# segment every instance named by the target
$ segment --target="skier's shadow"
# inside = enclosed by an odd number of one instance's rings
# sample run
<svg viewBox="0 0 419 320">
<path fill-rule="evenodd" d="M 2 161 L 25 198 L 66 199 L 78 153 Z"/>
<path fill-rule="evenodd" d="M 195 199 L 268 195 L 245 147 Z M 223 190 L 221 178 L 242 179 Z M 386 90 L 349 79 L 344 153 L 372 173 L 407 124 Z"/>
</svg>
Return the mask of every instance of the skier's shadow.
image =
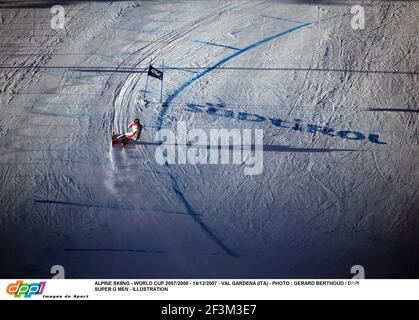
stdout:
<svg viewBox="0 0 419 320">
<path fill-rule="evenodd" d="M 139 141 L 131 141 L 130 144 L 137 145 L 144 145 L 155 146 L 159 146 L 163 144 L 163 142 L 155 142 Z"/>
<path fill-rule="evenodd" d="M 355 149 L 340 149 L 318 148 L 306 148 L 296 147 L 277 145 L 263 145 L 263 152 L 278 152 L 311 153 L 317 153 L 340 152 L 345 152 L 360 151 Z M 172 145 L 177 146 L 185 146 L 197 149 L 208 149 L 206 150 L 214 149 L 218 149 L 241 150 L 256 150 L 256 146 L 254 144 L 250 145 L 237 146 L 229 145 L 198 145 L 188 144 L 184 145 L 176 144 L 165 144 L 159 141 L 155 142 L 141 141 L 134 141 L 129 143 L 131 144 L 151 146 Z"/>
</svg>

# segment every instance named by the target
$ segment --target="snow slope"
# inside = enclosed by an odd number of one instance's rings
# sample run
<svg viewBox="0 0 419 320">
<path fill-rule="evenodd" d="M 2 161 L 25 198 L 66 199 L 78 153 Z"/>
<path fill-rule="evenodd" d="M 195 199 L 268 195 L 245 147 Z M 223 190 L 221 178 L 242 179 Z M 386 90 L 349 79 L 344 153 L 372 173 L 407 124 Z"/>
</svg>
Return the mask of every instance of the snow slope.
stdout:
<svg viewBox="0 0 419 320">
<path fill-rule="evenodd" d="M 367 23 L 365 30 L 352 30 L 350 11 L 353 1 L 211 1 L 61 1 L 68 15 L 65 30 L 51 30 L 49 1 L 1 3 L 0 46 L 0 204 L 0 274 L 2 278 L 48 278 L 51 265 L 63 265 L 69 278 L 349 278 L 352 265 L 364 265 L 368 278 L 402 278 L 419 276 L 419 245 L 418 78 L 418 2 L 365 1 Z M 160 165 L 155 161 L 156 131 L 160 128 L 176 129 L 178 121 L 187 121 L 189 128 L 264 129 L 264 170 L 261 176 L 245 176 L 244 165 Z M 124 131 L 130 121 L 139 114 L 146 127 L 141 141 L 124 149 L 109 147 L 110 133 Z M 163 104 L 159 104 L 160 82 L 150 79 L 147 106 L 142 103 L 147 67 L 152 57 L 157 68 L 164 62 Z M 358 132 L 366 139 L 356 140 L 344 131 Z M 331 130 L 312 133 L 314 124 Z M 297 118 L 302 127 L 294 127 Z"/>
</svg>

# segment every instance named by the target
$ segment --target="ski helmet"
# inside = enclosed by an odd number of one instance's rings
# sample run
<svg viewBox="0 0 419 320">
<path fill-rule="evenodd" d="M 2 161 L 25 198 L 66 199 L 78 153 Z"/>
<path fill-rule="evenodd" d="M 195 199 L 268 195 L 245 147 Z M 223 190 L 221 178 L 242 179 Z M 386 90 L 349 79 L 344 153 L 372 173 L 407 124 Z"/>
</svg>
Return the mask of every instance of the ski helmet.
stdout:
<svg viewBox="0 0 419 320">
<path fill-rule="evenodd" d="M 134 120 L 134 123 L 139 124 L 140 122 L 140 120 L 138 118 Z"/>
</svg>

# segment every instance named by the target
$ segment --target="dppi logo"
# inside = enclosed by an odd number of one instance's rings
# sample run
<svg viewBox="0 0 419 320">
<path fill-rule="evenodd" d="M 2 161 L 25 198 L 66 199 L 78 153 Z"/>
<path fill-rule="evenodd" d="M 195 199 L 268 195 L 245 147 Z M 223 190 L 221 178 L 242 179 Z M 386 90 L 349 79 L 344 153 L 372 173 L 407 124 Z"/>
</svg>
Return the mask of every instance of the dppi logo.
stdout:
<svg viewBox="0 0 419 320">
<path fill-rule="evenodd" d="M 34 295 L 42 295 L 45 288 L 46 282 L 33 283 L 29 284 L 22 281 L 18 281 L 15 283 L 13 283 L 7 286 L 7 293 L 11 295 L 14 295 L 15 298 L 19 298 L 23 296 L 25 298 L 31 298 L 33 294 Z"/>
</svg>

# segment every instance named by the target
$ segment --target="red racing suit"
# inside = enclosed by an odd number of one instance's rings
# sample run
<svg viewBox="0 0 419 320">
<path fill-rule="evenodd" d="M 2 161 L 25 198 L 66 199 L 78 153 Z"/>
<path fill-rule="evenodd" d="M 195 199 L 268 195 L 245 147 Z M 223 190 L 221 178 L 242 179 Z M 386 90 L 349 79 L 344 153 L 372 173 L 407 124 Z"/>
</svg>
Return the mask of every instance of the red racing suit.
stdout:
<svg viewBox="0 0 419 320">
<path fill-rule="evenodd" d="M 143 126 L 140 124 L 138 124 L 134 122 L 130 124 L 129 124 L 128 128 L 131 129 L 131 132 L 125 133 L 125 137 L 129 139 L 133 139 L 137 140 L 141 137 L 140 136 Z"/>
</svg>

